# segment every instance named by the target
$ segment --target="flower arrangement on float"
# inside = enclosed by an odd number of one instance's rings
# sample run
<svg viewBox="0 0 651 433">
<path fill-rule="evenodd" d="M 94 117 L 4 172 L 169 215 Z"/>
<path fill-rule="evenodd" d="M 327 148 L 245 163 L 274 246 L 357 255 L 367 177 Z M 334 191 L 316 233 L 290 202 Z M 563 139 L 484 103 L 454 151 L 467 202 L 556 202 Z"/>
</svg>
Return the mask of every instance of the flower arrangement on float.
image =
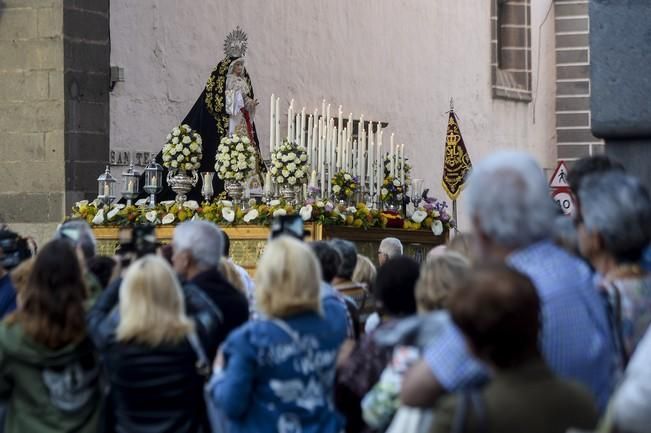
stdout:
<svg viewBox="0 0 651 433">
<path fill-rule="evenodd" d="M 301 146 L 294 142 L 291 142 L 285 139 L 282 144 L 275 149 L 271 156 L 272 162 L 270 171 L 274 182 L 283 187 L 299 185 L 305 182 L 307 178 L 307 152 L 305 147 Z"/>
<path fill-rule="evenodd" d="M 190 171 L 199 169 L 202 157 L 202 137 L 187 124 L 183 124 L 174 128 L 166 137 L 166 142 L 163 147 L 162 154 L 163 165 L 171 170 Z"/>
<path fill-rule="evenodd" d="M 255 148 L 248 137 L 241 137 L 236 134 L 230 137 L 226 137 L 222 138 L 218 146 L 215 158 L 215 169 L 219 178 L 225 181 L 230 181 L 241 182 L 248 178 L 255 168 L 256 164 Z"/>
<path fill-rule="evenodd" d="M 350 200 L 359 189 L 360 185 L 359 178 L 345 171 L 339 171 L 332 177 L 332 192 L 337 200 Z"/>
</svg>

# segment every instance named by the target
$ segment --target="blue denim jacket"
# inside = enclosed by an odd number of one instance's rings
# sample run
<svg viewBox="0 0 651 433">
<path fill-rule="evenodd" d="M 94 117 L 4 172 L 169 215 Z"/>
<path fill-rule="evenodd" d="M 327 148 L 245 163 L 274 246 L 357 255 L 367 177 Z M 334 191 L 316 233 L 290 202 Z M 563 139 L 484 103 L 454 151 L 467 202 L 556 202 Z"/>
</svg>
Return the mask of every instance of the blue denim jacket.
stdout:
<svg viewBox="0 0 651 433">
<path fill-rule="evenodd" d="M 262 320 L 250 322 L 233 332 L 226 341 L 223 350 L 226 366 L 214 381 L 210 392 L 212 403 L 217 405 L 230 420 L 229 429 L 231 433 L 245 432 L 314 433 L 318 432 L 335 433 L 343 430 L 344 420 L 336 411 L 333 401 L 335 366 L 338 350 L 345 337 L 345 327 L 337 326 L 331 321 L 316 313 L 304 313 L 286 318 L 282 321 L 272 320 Z"/>
</svg>

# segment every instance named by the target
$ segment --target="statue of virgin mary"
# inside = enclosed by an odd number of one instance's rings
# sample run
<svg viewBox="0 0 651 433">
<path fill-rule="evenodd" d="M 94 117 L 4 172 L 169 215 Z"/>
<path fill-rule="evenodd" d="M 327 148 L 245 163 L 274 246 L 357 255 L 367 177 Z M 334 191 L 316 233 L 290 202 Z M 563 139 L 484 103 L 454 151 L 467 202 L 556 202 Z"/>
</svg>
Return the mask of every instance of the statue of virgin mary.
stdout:
<svg viewBox="0 0 651 433">
<path fill-rule="evenodd" d="M 254 184 L 257 180 L 261 186 L 264 178 L 263 174 L 266 170 L 263 164 L 254 120 L 255 110 L 258 103 L 254 96 L 251 80 L 245 68 L 245 55 L 247 47 L 247 35 L 238 27 L 227 36 L 224 45 L 225 58 L 219 62 L 212 72 L 203 91 L 188 114 L 181 123 L 187 124 L 201 135 L 203 143 L 203 155 L 199 172 L 214 172 L 217 146 L 222 138 L 235 134 L 248 136 L 257 149 L 257 172 L 254 176 Z M 188 195 L 189 199 L 200 200 L 201 185 L 198 184 Z M 216 195 L 225 189 L 223 183 L 219 178 L 214 179 Z M 174 197 L 174 192 L 167 186 L 161 195 L 162 199 Z M 161 152 L 156 159 L 161 159 Z"/>
</svg>

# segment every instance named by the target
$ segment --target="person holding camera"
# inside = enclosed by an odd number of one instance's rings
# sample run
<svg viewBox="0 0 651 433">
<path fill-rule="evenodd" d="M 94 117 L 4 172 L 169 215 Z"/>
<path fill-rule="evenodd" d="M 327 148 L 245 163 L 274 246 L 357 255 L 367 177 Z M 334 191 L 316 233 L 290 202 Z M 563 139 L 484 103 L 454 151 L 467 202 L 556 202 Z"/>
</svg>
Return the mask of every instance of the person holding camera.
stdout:
<svg viewBox="0 0 651 433">
<path fill-rule="evenodd" d="M 32 255 L 26 240 L 22 238 L 17 234 L 3 227 L 0 231 L 0 320 L 16 309 L 16 290 L 10 276 L 10 271 Z"/>
</svg>

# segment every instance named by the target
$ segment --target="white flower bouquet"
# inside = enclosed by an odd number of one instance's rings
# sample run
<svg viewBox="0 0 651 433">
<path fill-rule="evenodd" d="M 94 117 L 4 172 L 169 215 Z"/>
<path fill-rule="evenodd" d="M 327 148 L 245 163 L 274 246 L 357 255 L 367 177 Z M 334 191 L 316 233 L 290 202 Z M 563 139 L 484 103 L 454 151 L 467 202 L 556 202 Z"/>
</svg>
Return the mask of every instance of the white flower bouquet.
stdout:
<svg viewBox="0 0 651 433">
<path fill-rule="evenodd" d="M 177 127 L 173 128 L 166 138 L 166 142 L 163 148 L 163 165 L 171 170 L 187 171 L 200 169 L 202 154 L 202 139 L 200 134 L 190 128 L 186 123 Z"/>
<path fill-rule="evenodd" d="M 272 153 L 272 165 L 270 171 L 274 181 L 282 187 L 299 185 L 303 183 L 307 180 L 307 153 L 305 148 L 295 143 L 284 140 L 282 144 Z"/>
<path fill-rule="evenodd" d="M 256 164 L 255 147 L 247 136 L 241 137 L 236 134 L 231 137 L 225 137 L 221 140 L 217 150 L 215 168 L 219 178 L 226 181 L 236 181 L 241 182 L 248 178 L 250 173 L 255 169 Z"/>
</svg>

